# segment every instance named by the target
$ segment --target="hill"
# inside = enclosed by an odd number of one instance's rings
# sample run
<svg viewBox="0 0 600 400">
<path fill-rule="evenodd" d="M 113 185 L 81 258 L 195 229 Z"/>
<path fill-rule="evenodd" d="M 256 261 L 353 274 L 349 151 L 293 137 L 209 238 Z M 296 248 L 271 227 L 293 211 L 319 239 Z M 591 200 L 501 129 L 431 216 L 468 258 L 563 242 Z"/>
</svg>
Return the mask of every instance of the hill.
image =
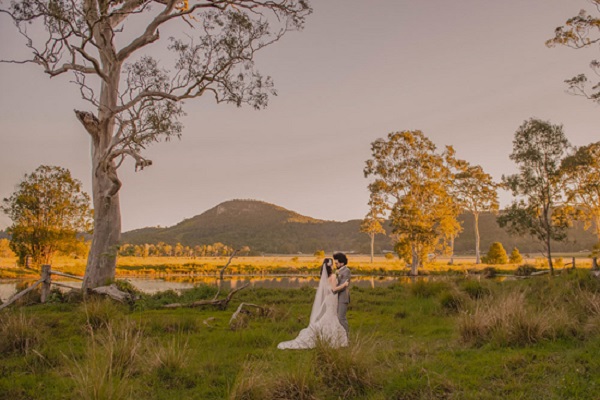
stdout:
<svg viewBox="0 0 600 400">
<path fill-rule="evenodd" d="M 311 254 L 318 250 L 324 250 L 329 253 L 336 250 L 361 253 L 370 253 L 370 238 L 359 230 L 361 220 L 353 220 L 342 222 L 321 220 L 302 215 L 279 206 L 256 200 L 232 200 L 220 204 L 204 213 L 185 220 L 171 227 L 161 228 L 146 228 L 130 231 L 123 234 L 123 243 L 138 244 L 163 242 L 173 245 L 177 243 L 187 246 L 221 243 L 238 248 L 247 245 L 255 252 L 285 254 L 307 253 Z M 509 252 L 515 246 L 523 253 L 532 252 L 539 252 L 539 246 L 530 239 L 511 236 L 496 224 L 496 216 L 484 213 L 480 218 L 481 251 L 486 252 L 492 242 L 500 241 Z M 590 249 L 596 241 L 593 235 L 577 226 L 569 232 L 570 242 L 555 244 L 555 251 L 566 252 Z M 460 216 L 464 229 L 455 242 L 455 252 L 462 254 L 474 253 L 474 240 L 473 217 L 468 214 Z M 389 236 L 376 235 L 375 249 L 379 254 L 384 250 L 392 250 L 392 244 Z"/>
<path fill-rule="evenodd" d="M 345 222 L 328 221 L 311 218 L 266 202 L 251 200 L 233 200 L 222 203 L 199 215 L 183 221 L 171 227 L 163 228 L 145 228 L 123 233 L 123 243 L 137 244 L 165 242 L 171 244 L 180 243 L 185 246 L 190 246 L 220 242 L 235 247 L 248 246 L 254 251 L 264 253 L 272 253 L 293 254 L 298 252 L 311 254 L 318 250 L 333 251 L 337 250 L 346 251 L 369 252 L 369 237 L 359 231 L 361 220 L 353 220 Z M 381 235 L 378 242 L 380 249 L 390 241 Z"/>
</svg>

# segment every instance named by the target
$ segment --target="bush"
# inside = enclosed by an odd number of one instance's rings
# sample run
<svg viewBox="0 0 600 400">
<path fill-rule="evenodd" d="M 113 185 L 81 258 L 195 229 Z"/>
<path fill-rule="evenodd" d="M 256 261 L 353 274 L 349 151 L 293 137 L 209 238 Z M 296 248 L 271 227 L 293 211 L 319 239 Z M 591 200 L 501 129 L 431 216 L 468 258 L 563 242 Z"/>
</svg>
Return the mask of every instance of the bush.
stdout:
<svg viewBox="0 0 600 400">
<path fill-rule="evenodd" d="M 411 292 L 414 296 L 422 298 L 428 298 L 438 294 L 447 289 L 448 289 L 448 285 L 444 282 L 428 281 L 422 279 L 418 279 L 411 287 Z"/>
<path fill-rule="evenodd" d="M 505 250 L 500 242 L 493 242 L 491 245 L 489 250 L 486 256 L 482 257 L 482 261 L 487 264 L 506 264 L 508 261 L 508 257 Z"/>
<path fill-rule="evenodd" d="M 537 269 L 534 265 L 530 264 L 523 264 L 518 267 L 515 272 L 515 275 L 520 276 L 530 276 L 532 273 L 537 271 Z"/>
<path fill-rule="evenodd" d="M 440 304 L 444 310 L 450 313 L 455 313 L 463 309 L 466 302 L 464 295 L 461 295 L 461 293 L 455 290 L 448 290 L 442 292 L 439 296 Z"/>
<path fill-rule="evenodd" d="M 119 319 L 122 314 L 122 308 L 113 301 L 113 300 L 96 296 L 89 296 L 86 302 L 82 303 L 80 307 L 81 312 L 84 314 L 86 323 L 93 329 L 99 328 L 108 324 L 112 321 Z"/>
<path fill-rule="evenodd" d="M 469 280 L 462 282 L 460 286 L 463 291 L 467 293 L 468 296 L 472 299 L 481 299 L 486 295 L 490 293 L 489 289 L 483 286 L 480 282 L 473 280 Z"/>
<path fill-rule="evenodd" d="M 394 259 L 394 254 L 392 253 L 387 253 L 386 252 L 385 257 L 387 260 L 391 260 Z"/>
<path fill-rule="evenodd" d="M 490 278 L 488 279 L 495 278 L 497 274 L 497 273 L 496 269 L 493 267 L 487 267 L 482 270 L 482 274 L 484 278 Z"/>
<path fill-rule="evenodd" d="M 515 246 L 512 251 L 509 257 L 509 262 L 515 264 L 520 264 L 523 260 L 523 258 L 520 253 L 518 249 Z"/>
</svg>

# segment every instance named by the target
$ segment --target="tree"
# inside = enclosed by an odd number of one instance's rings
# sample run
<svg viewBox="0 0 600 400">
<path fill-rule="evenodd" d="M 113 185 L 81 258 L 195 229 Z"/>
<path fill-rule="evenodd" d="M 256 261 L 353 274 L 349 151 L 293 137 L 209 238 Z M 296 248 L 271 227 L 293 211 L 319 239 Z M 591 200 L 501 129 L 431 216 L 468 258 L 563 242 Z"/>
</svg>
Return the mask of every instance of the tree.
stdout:
<svg viewBox="0 0 600 400">
<path fill-rule="evenodd" d="M 551 47 L 558 45 L 570 47 L 576 49 L 582 49 L 600 45 L 600 18 L 588 14 L 585 10 L 581 10 L 578 15 L 567 20 L 565 26 L 555 28 L 555 37 L 546 42 L 546 46 Z M 592 83 L 590 88 L 590 82 L 585 74 L 580 74 L 565 81 L 568 85 L 570 94 L 583 96 L 595 102 L 600 103 L 600 82 Z M 600 75 L 600 61 L 593 59 L 590 63 L 590 67 L 596 76 Z M 600 0 L 589 0 L 595 7 L 600 12 Z"/>
<path fill-rule="evenodd" d="M 1 209 L 9 216 L 13 223 L 7 230 L 11 237 L 10 247 L 19 258 L 19 263 L 23 265 L 26 257 L 31 256 L 33 265 L 49 264 L 55 252 L 61 250 L 67 252 L 78 246 L 80 241 L 78 234 L 91 231 L 91 213 L 89 196 L 81 190 L 81 183 L 72 177 L 68 170 L 60 167 L 46 166 L 40 166 L 33 172 L 25 176 L 22 182 L 17 186 L 17 190 L 8 198 L 4 199 Z"/>
<path fill-rule="evenodd" d="M 271 78 L 263 77 L 254 67 L 255 53 L 280 40 L 287 31 L 301 28 L 311 9 L 306 0 L 126 0 L 114 1 L 92 0 L 16 0 L 0 8 L 0 12 L 10 17 L 32 53 L 32 58 L 10 62 L 38 64 L 51 77 L 72 73 L 83 98 L 95 108 L 96 112 L 74 111 L 92 140 L 92 180 L 94 213 L 94 234 L 86 268 L 83 288 L 94 288 L 114 279 L 121 229 L 119 194 L 121 186 L 117 171 L 127 157 L 134 159 L 136 171 L 152 164 L 141 152 L 152 143 L 181 136 L 182 128 L 179 117 L 183 115 L 182 101 L 209 94 L 217 103 L 248 104 L 258 109 L 266 107 L 269 94 L 275 94 Z M 149 54 L 139 54 L 151 44 L 165 43 L 174 56 L 157 58 Z M 185 39 L 175 38 L 163 39 L 158 31 L 173 23 L 179 23 L 178 30 Z M 34 23 L 41 29 L 28 29 Z M 45 38 L 37 36 L 45 30 Z"/>
<path fill-rule="evenodd" d="M 547 258 L 551 274 L 554 274 L 551 252 L 551 240 L 560 241 L 566 239 L 566 229 L 568 225 L 568 220 L 560 209 L 562 194 L 560 164 L 569 147 L 569 143 L 563 132 L 562 126 L 553 125 L 548 122 L 535 119 L 530 119 L 522 124 L 515 134 L 513 149 L 510 158 L 517 163 L 520 173 L 502 178 L 504 185 L 511 190 L 517 199 L 497 219 L 500 227 L 507 227 L 509 232 L 521 235 L 529 234 L 540 243 Z"/>
<path fill-rule="evenodd" d="M 386 234 L 386 232 L 382 225 L 383 219 L 381 216 L 385 207 L 381 199 L 378 199 L 371 196 L 369 203 L 370 208 L 368 213 L 362 222 L 360 228 L 361 232 L 367 233 L 370 238 L 370 262 L 373 263 L 374 253 L 374 240 L 376 234 Z"/>
<path fill-rule="evenodd" d="M 512 251 L 509 257 L 509 262 L 514 264 L 518 264 L 522 262 L 523 260 L 522 256 L 517 248 L 515 246 Z"/>
<path fill-rule="evenodd" d="M 428 253 L 432 252 L 444 235 L 442 220 L 450 214 L 454 208 L 454 201 L 447 189 L 451 179 L 451 174 L 444 161 L 444 157 L 436 152 L 436 146 L 420 131 L 404 131 L 388 133 L 387 140 L 379 139 L 371 143 L 372 159 L 367 160 L 364 171 L 365 177 L 373 176 L 375 180 L 368 185 L 372 196 L 381 200 L 385 206 L 385 212 L 389 213 L 389 218 L 393 233 L 397 241 L 395 248 L 400 257 L 411 263 L 411 274 L 417 275 L 418 267 L 422 265 Z"/>
<path fill-rule="evenodd" d="M 600 244 L 600 142 L 596 142 L 588 145 L 577 148 L 575 152 L 561 161 L 561 171 L 564 178 L 566 203 L 570 209 L 575 211 L 575 217 L 583 221 L 585 230 L 592 228 Z"/>
<path fill-rule="evenodd" d="M 0 257 L 3 258 L 10 258 L 15 256 L 15 253 L 11 250 L 10 246 L 10 242 L 7 238 L 3 238 L 1 239 L 0 240 Z"/>
<path fill-rule="evenodd" d="M 485 173 L 480 165 L 473 166 L 463 160 L 458 160 L 455 165 L 456 170 L 453 188 L 455 194 L 460 208 L 465 211 L 470 212 L 474 217 L 475 246 L 476 264 L 480 264 L 480 246 L 479 217 L 482 212 L 487 212 L 496 213 L 499 208 L 497 185 L 489 174 Z"/>
<path fill-rule="evenodd" d="M 500 242 L 493 242 L 490 246 L 487 254 L 483 257 L 483 261 L 487 264 L 494 264 L 492 265 L 501 264 L 506 264 L 508 261 L 508 257 L 506 252 L 503 246 Z"/>
</svg>

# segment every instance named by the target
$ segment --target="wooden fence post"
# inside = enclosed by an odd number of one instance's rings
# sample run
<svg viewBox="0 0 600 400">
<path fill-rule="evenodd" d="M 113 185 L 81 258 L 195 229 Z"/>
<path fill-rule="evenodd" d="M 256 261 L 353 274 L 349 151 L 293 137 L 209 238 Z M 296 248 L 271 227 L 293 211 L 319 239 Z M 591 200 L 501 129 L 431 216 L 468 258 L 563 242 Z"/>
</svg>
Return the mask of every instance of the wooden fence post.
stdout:
<svg viewBox="0 0 600 400">
<path fill-rule="evenodd" d="M 598 257 L 594 257 L 592 260 L 592 266 L 591 270 L 596 271 L 600 269 L 598 265 L 597 258 Z"/>
<path fill-rule="evenodd" d="M 51 265 L 42 265 L 42 274 L 41 279 L 43 280 L 42 284 L 41 293 L 41 303 L 45 303 L 50 292 L 51 279 L 50 268 L 51 270 Z"/>
<path fill-rule="evenodd" d="M 576 268 L 576 264 L 575 257 L 572 257 L 572 269 L 575 269 Z"/>
</svg>

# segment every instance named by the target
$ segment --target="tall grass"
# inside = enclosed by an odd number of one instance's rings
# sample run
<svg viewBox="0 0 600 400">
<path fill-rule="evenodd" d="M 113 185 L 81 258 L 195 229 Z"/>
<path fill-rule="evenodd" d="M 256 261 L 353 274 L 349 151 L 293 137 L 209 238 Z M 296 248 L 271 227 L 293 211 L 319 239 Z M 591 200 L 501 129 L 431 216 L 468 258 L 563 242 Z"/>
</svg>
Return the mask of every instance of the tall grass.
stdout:
<svg viewBox="0 0 600 400">
<path fill-rule="evenodd" d="M 74 356 L 68 357 L 69 363 L 67 371 L 74 381 L 76 394 L 86 400 L 131 399 L 131 392 L 130 379 L 136 369 L 136 364 L 143 342 L 142 330 L 131 319 L 116 323 L 110 322 L 104 324 L 103 329 L 97 331 L 89 325 L 89 336 L 88 345 L 82 360 Z"/>
<path fill-rule="evenodd" d="M 379 385 L 377 374 L 379 370 L 376 357 L 380 346 L 378 342 L 372 337 L 355 336 L 347 348 L 334 349 L 322 341 L 318 341 L 314 352 L 313 367 L 316 375 L 329 386 L 342 398 L 354 398 L 365 394 L 369 389 L 373 389 Z"/>
<path fill-rule="evenodd" d="M 0 313 L 0 354 L 6 355 L 13 353 L 27 355 L 41 339 L 41 335 L 39 322 L 36 318 L 27 316 L 21 311 L 16 311 L 8 310 Z"/>
<path fill-rule="evenodd" d="M 580 333 L 578 316 L 569 311 L 558 302 L 540 303 L 536 305 L 530 304 L 527 298 L 528 291 L 512 290 L 488 297 L 484 300 L 477 302 L 473 311 L 465 312 L 460 316 L 458 324 L 461 337 L 463 341 L 471 345 L 480 346 L 487 344 L 502 346 L 526 346 L 545 340 L 550 340 L 562 337 L 577 337 Z"/>
</svg>

